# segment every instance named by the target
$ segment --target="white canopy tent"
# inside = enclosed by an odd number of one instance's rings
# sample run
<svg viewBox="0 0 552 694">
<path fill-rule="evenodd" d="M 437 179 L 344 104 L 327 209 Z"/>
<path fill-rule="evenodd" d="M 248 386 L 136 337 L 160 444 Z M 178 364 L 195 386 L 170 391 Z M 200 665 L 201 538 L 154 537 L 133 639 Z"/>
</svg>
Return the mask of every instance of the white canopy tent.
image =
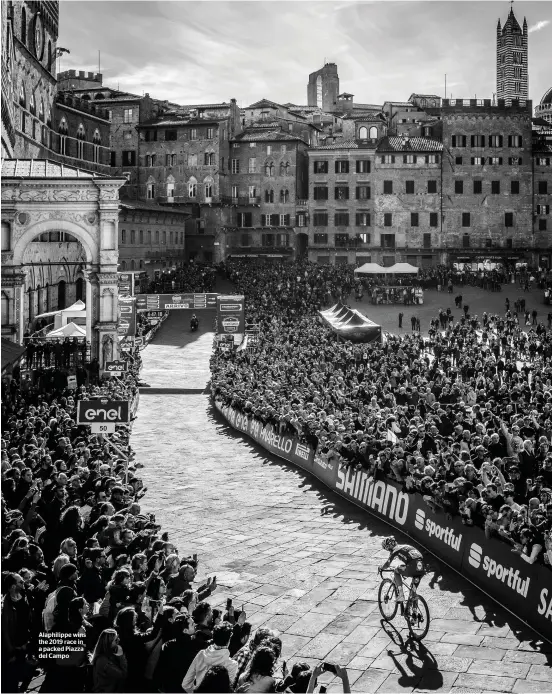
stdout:
<svg viewBox="0 0 552 694">
<path fill-rule="evenodd" d="M 376 263 L 366 263 L 353 271 L 356 274 L 387 274 L 390 268 L 386 268 Z"/>
<path fill-rule="evenodd" d="M 86 305 L 81 300 L 77 300 L 74 304 L 64 309 L 59 309 L 55 311 L 46 312 L 38 315 L 37 314 L 36 319 L 41 318 L 53 316 L 60 315 L 64 312 L 86 311 Z"/>
<path fill-rule="evenodd" d="M 396 264 L 386 269 L 389 274 L 419 274 L 419 268 L 408 263 L 396 263 Z"/>
<path fill-rule="evenodd" d="M 65 325 L 46 334 L 45 337 L 47 339 L 64 339 L 67 337 L 71 338 L 75 337 L 80 338 L 86 338 L 86 330 L 72 322 Z"/>
</svg>

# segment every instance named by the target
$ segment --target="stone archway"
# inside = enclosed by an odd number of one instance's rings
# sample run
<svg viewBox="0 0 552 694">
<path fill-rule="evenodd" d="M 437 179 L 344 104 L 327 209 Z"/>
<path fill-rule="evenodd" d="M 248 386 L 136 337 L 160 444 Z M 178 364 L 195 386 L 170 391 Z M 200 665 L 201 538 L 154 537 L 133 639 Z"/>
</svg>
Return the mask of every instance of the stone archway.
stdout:
<svg viewBox="0 0 552 694">
<path fill-rule="evenodd" d="M 107 335 L 112 339 L 117 357 L 117 323 L 113 303 L 117 303 L 118 221 L 119 188 L 125 183 L 124 179 L 112 178 L 40 160 L 31 161 L 4 161 L 4 175 L 2 183 L 2 223 L 4 236 L 2 248 L 2 283 L 11 304 L 7 312 L 14 322 L 2 326 L 2 334 L 22 344 L 24 327 L 22 317 L 26 273 L 24 253 L 31 242 L 42 234 L 53 231 L 66 232 L 79 241 L 84 251 L 85 261 L 84 279 L 87 305 L 86 327 L 92 355 L 101 360 L 101 347 Z M 61 260 L 57 255 L 53 242 L 49 252 L 48 262 L 55 263 Z M 37 170 L 44 175 L 40 178 L 36 177 Z"/>
</svg>

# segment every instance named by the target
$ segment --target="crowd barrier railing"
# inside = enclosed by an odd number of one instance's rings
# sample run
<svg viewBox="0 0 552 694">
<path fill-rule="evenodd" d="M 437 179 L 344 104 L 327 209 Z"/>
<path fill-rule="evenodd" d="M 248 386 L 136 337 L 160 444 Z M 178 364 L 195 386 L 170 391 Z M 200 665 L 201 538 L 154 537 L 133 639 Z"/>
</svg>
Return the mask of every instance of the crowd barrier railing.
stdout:
<svg viewBox="0 0 552 694">
<path fill-rule="evenodd" d="M 325 460 L 309 445 L 300 442 L 297 437 L 278 434 L 272 425 L 266 425 L 258 419 L 244 414 L 214 398 L 215 407 L 233 428 L 247 435 L 270 452 L 314 475 L 330 489 L 410 537 L 536 631 L 540 636 L 552 643 L 552 570 L 540 564 L 528 564 L 506 544 L 494 539 L 487 539 L 481 528 L 463 525 L 459 517 L 430 509 L 419 493 L 405 493 L 399 484 L 391 480 L 374 480 L 363 471 L 343 470 L 336 464 Z"/>
</svg>

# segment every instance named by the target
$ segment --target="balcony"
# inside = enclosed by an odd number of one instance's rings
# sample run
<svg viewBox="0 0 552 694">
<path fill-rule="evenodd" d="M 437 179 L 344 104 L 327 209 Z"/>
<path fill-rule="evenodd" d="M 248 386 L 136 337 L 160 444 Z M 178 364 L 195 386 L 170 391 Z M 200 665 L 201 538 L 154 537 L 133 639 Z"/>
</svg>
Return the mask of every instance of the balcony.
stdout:
<svg viewBox="0 0 552 694">
<path fill-rule="evenodd" d="M 308 206 L 308 199 L 297 199 L 296 202 L 296 207 L 300 207 L 305 208 Z"/>
</svg>

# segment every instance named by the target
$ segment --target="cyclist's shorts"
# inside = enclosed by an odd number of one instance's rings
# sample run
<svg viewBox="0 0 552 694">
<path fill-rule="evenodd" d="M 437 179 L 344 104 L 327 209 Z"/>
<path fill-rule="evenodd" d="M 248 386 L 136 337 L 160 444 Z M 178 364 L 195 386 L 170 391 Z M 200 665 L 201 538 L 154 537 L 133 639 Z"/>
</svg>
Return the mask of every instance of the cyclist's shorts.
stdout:
<svg viewBox="0 0 552 694">
<path fill-rule="evenodd" d="M 401 566 L 401 575 L 407 578 L 421 578 L 425 575 L 425 571 L 424 564 L 423 560 L 414 560 L 406 564 Z"/>
</svg>

